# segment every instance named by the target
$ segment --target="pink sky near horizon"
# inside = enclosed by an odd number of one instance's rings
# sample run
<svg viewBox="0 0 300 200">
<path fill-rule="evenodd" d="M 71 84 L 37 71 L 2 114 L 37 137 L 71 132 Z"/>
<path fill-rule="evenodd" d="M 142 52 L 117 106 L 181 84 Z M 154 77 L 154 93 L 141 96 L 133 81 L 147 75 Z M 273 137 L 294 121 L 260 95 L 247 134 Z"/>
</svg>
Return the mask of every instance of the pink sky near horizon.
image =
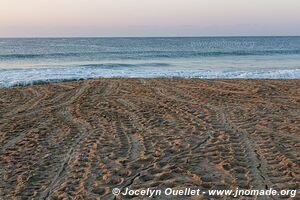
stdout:
<svg viewBox="0 0 300 200">
<path fill-rule="evenodd" d="M 0 37 L 55 36 L 176 36 L 227 35 L 300 35 L 300 0 L 28 0 L 24 1 L 16 0 L 1 0 L 0 5 Z"/>
</svg>

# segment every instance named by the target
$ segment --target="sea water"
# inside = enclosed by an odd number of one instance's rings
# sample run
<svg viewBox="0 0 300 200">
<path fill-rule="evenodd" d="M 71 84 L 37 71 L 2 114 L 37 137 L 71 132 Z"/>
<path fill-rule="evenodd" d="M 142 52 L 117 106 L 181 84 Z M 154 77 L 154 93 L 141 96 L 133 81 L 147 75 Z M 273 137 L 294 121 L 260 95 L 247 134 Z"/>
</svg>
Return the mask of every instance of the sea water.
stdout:
<svg viewBox="0 0 300 200">
<path fill-rule="evenodd" d="M 138 77 L 143 78 L 166 77 L 197 78 L 264 78 L 285 79 L 300 78 L 300 37 L 214 37 L 176 38 L 171 38 L 25 38 L 0 38 L 0 87 L 9 87 L 19 85 L 26 85 L 38 83 L 85 79 L 104 77 Z"/>
</svg>

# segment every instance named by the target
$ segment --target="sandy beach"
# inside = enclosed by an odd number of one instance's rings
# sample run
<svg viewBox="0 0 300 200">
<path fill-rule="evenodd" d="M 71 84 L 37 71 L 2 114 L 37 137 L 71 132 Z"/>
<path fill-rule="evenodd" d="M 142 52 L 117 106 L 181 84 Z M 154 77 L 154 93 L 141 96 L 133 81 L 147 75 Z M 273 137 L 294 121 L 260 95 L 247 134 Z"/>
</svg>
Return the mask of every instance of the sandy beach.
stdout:
<svg viewBox="0 0 300 200">
<path fill-rule="evenodd" d="M 121 196 L 115 197 L 112 193 L 112 188 L 118 188 L 123 191 L 127 188 L 137 190 L 150 188 L 154 189 L 175 188 L 198 188 L 204 191 L 211 189 L 234 189 L 238 188 L 251 189 L 299 189 L 300 183 L 300 79 L 290 80 L 235 80 L 165 79 L 97 79 L 90 80 L 0 89 L 0 199 L 148 199 L 147 197 Z M 187 199 L 207 199 L 206 193 L 196 196 L 191 196 Z M 173 197 L 161 196 L 156 199 L 184 199 L 181 197 Z M 213 199 L 231 199 L 228 197 L 213 197 Z"/>
</svg>

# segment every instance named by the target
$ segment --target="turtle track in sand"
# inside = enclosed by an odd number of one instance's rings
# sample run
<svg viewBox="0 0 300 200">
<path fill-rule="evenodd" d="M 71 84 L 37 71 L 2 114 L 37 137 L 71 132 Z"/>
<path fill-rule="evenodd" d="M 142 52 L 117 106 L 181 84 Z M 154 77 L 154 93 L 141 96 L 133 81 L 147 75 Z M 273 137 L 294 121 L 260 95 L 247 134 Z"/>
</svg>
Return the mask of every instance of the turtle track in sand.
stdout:
<svg viewBox="0 0 300 200">
<path fill-rule="evenodd" d="M 300 137 L 299 133 L 300 115 L 300 80 L 210 80 L 188 79 L 98 79 L 94 80 L 0 89 L 0 199 L 59 199 L 63 198 L 92 199 L 114 199 L 110 189 L 117 187 L 121 189 L 128 187 L 132 189 L 152 188 L 161 189 L 169 187 L 175 188 L 196 187 L 203 190 L 212 189 L 231 189 L 240 188 L 251 189 L 299 189 L 300 175 Z M 128 197 L 128 199 L 140 199 L 140 197 Z M 201 195 L 199 199 L 207 198 Z"/>
</svg>

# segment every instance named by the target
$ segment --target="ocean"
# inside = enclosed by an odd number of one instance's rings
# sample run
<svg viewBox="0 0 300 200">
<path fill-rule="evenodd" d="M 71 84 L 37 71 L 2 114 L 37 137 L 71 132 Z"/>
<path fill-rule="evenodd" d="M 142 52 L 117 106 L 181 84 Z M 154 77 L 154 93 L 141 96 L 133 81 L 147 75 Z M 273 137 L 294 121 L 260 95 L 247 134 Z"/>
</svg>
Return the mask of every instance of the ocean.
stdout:
<svg viewBox="0 0 300 200">
<path fill-rule="evenodd" d="M 285 79 L 300 78 L 300 37 L 211 37 L 177 38 L 172 38 L 25 38 L 4 38 L 0 39 L 0 87 L 8 87 L 22 85 L 29 85 L 37 83 L 55 82 L 103 77 L 139 77 L 143 78 L 166 77 L 195 78 L 256 78 Z"/>
</svg>

